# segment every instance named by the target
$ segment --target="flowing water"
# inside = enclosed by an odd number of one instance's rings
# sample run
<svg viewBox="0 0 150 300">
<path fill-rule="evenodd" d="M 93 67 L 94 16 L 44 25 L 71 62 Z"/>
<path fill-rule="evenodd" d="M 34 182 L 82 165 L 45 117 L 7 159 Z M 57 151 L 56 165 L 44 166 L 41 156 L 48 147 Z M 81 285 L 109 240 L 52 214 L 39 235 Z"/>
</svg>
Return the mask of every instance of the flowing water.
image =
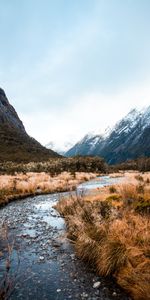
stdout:
<svg viewBox="0 0 150 300">
<path fill-rule="evenodd" d="M 108 300 L 117 299 L 126 300 L 130 298 L 113 282 L 112 278 L 106 278 L 97 277 L 92 270 L 75 256 L 73 246 L 66 238 L 66 232 L 65 221 L 53 207 L 61 197 L 65 197 L 69 193 L 60 193 L 62 194 L 45 195 L 33 197 L 29 197 L 23 200 L 12 202 L 0 210 L 0 227 L 4 223 L 8 225 L 8 240 L 10 245 L 14 243 L 13 250 L 11 254 L 11 261 L 9 273 L 11 286 L 10 289 L 11 293 L 7 299 L 14 300 L 20 299 L 25 300 L 32 299 L 36 300 L 75 299 L 85 299 L 92 300 L 104 299 Z M 105 176 L 78 186 L 78 192 L 88 192 L 93 188 L 97 188 L 115 183 L 120 179 L 115 179 Z M 6 244 L 0 244 L 0 251 L 4 253 L 0 258 L 0 276 L 1 282 L 4 275 L 6 258 L 5 256 Z M 99 288 L 93 288 L 94 283 L 99 282 Z"/>
<path fill-rule="evenodd" d="M 115 184 L 123 180 L 123 177 L 115 178 L 112 177 L 112 178 L 108 176 L 102 176 L 100 177 L 96 177 L 98 178 L 81 184 L 78 187 L 78 191 L 85 192 L 89 193 L 88 192 L 93 190 L 94 189 L 100 189 L 101 187 L 114 185 Z"/>
</svg>

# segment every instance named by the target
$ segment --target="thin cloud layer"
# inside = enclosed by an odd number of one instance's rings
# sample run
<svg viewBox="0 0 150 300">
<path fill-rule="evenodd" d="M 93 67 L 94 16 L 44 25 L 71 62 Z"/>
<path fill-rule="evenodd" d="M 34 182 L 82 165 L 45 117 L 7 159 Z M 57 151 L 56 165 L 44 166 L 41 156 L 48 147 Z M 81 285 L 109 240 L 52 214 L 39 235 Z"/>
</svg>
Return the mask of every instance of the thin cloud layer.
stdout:
<svg viewBox="0 0 150 300">
<path fill-rule="evenodd" d="M 53 141 L 61 144 L 68 139 L 72 139 L 74 142 L 88 132 L 93 130 L 102 131 L 108 126 L 113 124 L 132 108 L 149 104 L 150 91 L 149 87 L 150 71 L 150 42 L 149 37 L 150 21 L 148 12 L 150 8 L 150 2 L 146 0 L 142 1 L 135 0 L 122 2 L 118 0 L 94 1 L 67 1 L 63 0 L 53 1 L 23 1 L 15 0 L 12 4 L 2 0 L 0 6 L 0 32 L 1 36 L 0 63 L 0 77 L 1 87 L 4 88 L 11 102 L 15 107 L 24 122 L 28 132 L 44 144 Z"/>
</svg>

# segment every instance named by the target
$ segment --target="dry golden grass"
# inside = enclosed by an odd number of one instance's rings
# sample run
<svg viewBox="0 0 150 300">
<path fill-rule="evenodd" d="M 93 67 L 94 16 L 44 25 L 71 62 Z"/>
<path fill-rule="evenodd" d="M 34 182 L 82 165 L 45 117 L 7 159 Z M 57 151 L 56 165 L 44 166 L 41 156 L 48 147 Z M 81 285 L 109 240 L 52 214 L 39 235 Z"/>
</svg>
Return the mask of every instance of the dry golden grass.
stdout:
<svg viewBox="0 0 150 300">
<path fill-rule="evenodd" d="M 30 172 L 25 174 L 7 175 L 0 175 L 0 205 L 2 205 L 13 199 L 14 199 L 30 195 L 42 194 L 47 193 L 51 193 L 67 191 L 71 191 L 75 189 L 78 184 L 96 177 L 96 174 L 90 173 L 83 173 L 85 172 L 78 173 L 78 172 L 73 175 L 67 172 L 64 172 L 58 175 L 53 177 L 46 173 L 36 173 Z"/>
<path fill-rule="evenodd" d="M 65 198 L 61 200 L 56 207 L 61 214 L 65 217 L 67 224 L 69 238 L 74 241 L 76 252 L 79 257 L 89 263 L 95 268 L 95 272 L 100 275 L 106 276 L 110 275 L 115 277 L 117 282 L 130 294 L 133 299 L 138 300 L 145 300 L 150 299 L 150 221 L 149 217 L 150 209 L 150 191 L 148 187 L 149 182 L 147 182 L 148 174 L 142 175 L 144 179 L 139 178 L 135 178 L 135 174 L 129 174 L 129 185 L 126 180 L 125 184 L 117 185 L 115 194 L 111 192 L 109 188 L 104 188 L 100 191 L 89 196 Z M 141 192 L 139 188 L 139 181 L 144 183 L 144 188 Z"/>
</svg>

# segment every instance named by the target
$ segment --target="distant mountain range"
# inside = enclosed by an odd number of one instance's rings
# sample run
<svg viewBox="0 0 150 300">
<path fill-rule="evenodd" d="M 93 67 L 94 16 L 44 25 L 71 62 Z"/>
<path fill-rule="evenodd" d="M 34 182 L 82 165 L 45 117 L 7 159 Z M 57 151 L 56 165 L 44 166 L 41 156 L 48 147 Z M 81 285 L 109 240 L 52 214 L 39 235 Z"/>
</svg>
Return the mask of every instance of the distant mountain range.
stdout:
<svg viewBox="0 0 150 300">
<path fill-rule="evenodd" d="M 109 164 L 113 164 L 120 163 L 129 159 L 134 159 L 138 157 L 145 156 L 150 156 L 150 106 L 141 110 L 134 109 L 129 112 L 123 119 L 116 123 L 116 124 L 112 129 L 108 128 L 103 135 L 98 135 L 88 134 L 81 140 L 65 153 L 66 156 L 85 155 L 100 156 L 104 157 Z"/>
<path fill-rule="evenodd" d="M 27 134 L 23 124 L 19 118 L 15 110 L 8 100 L 6 96 L 4 91 L 0 88 L 0 161 L 16 161 L 20 162 L 41 161 L 47 160 L 52 157 L 57 157 L 58 154 L 51 150 L 49 150 L 44 147 L 38 142 Z"/>
</svg>

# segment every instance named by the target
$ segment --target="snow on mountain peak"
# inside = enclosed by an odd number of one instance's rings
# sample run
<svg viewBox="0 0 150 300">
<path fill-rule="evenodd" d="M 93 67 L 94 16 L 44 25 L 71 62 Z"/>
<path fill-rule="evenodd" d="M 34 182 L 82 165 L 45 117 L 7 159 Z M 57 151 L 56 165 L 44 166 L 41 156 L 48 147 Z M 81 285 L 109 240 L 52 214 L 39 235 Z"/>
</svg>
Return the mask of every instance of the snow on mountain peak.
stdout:
<svg viewBox="0 0 150 300">
<path fill-rule="evenodd" d="M 108 126 L 105 130 L 103 134 L 103 138 L 105 139 L 105 138 L 109 137 L 113 129 L 112 127 Z"/>
<path fill-rule="evenodd" d="M 132 122 L 136 120 L 139 116 L 140 115 L 140 111 L 139 110 L 135 108 L 136 109 L 132 109 L 123 119 L 124 121 L 128 121 Z"/>
</svg>

